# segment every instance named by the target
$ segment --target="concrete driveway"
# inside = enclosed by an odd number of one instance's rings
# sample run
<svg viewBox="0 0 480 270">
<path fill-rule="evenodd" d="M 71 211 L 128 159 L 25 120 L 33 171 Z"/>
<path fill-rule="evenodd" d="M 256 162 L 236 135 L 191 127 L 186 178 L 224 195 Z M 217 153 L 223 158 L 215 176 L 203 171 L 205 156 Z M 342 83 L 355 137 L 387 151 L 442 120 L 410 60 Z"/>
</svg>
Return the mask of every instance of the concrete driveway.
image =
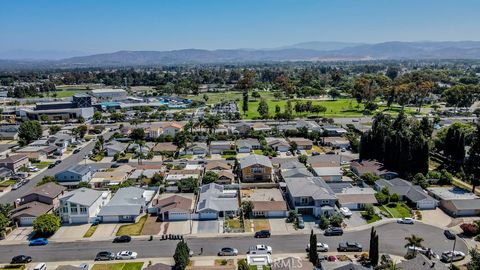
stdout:
<svg viewBox="0 0 480 270">
<path fill-rule="evenodd" d="M 219 233 L 219 221 L 215 220 L 201 220 L 199 221 L 193 221 L 193 234 L 198 233 L 198 234 L 207 233 Z"/>
<path fill-rule="evenodd" d="M 50 237 L 50 239 L 55 240 L 64 240 L 81 239 L 88 229 L 90 228 L 91 224 L 81 224 L 79 225 L 65 225 L 59 228 L 59 229 L 54 235 Z"/>
<path fill-rule="evenodd" d="M 176 221 L 164 222 L 168 224 L 165 225 L 166 227 L 167 234 L 178 234 L 183 235 L 190 234 L 190 226 L 193 226 L 193 223 L 191 221 L 187 220 L 188 221 Z"/>
<path fill-rule="evenodd" d="M 365 225 L 367 224 L 366 220 L 362 218 L 361 213 L 358 211 L 352 211 L 352 216 L 349 218 L 344 218 L 344 222 L 349 228 L 353 228 Z"/>
<path fill-rule="evenodd" d="M 422 215 L 422 220 L 423 222 L 431 224 L 435 226 L 448 227 L 449 227 L 452 222 L 452 218 L 445 213 L 439 208 L 437 208 L 433 210 L 424 210 L 420 211 Z"/>
<path fill-rule="evenodd" d="M 121 225 L 122 224 L 99 224 L 95 232 L 92 236 L 91 238 L 94 239 L 111 239 L 115 237 L 118 229 Z"/>
<path fill-rule="evenodd" d="M 30 236 L 33 232 L 33 227 L 18 227 L 6 237 L 6 240 L 11 241 L 28 241 L 28 240 Z"/>
<path fill-rule="evenodd" d="M 291 223 L 288 224 L 284 221 L 287 219 L 283 218 L 276 218 L 274 219 L 272 218 L 268 220 L 270 224 L 271 232 L 273 234 L 283 234 L 288 233 L 290 226 L 292 230 L 293 228 L 293 224 Z"/>
</svg>

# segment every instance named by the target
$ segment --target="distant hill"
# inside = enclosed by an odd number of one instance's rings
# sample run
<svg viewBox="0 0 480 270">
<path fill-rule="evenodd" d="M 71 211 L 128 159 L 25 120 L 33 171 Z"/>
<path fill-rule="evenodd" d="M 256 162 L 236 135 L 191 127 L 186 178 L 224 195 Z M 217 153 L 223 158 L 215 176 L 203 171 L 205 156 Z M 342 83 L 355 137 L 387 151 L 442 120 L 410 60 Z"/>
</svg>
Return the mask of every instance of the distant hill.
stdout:
<svg viewBox="0 0 480 270">
<path fill-rule="evenodd" d="M 189 64 L 234 63 L 287 61 L 328 61 L 351 60 L 398 60 L 421 59 L 480 59 L 480 42 L 474 41 L 444 42 L 426 42 L 388 42 L 373 44 L 365 44 L 334 42 L 307 42 L 279 48 L 267 49 L 250 49 L 210 50 L 191 49 L 167 51 L 121 51 L 110 53 L 74 57 L 56 60 L 38 60 L 34 61 L 24 60 L 0 60 L 0 68 L 17 68 L 40 67 L 61 68 L 84 67 L 98 67 L 143 66 Z"/>
</svg>

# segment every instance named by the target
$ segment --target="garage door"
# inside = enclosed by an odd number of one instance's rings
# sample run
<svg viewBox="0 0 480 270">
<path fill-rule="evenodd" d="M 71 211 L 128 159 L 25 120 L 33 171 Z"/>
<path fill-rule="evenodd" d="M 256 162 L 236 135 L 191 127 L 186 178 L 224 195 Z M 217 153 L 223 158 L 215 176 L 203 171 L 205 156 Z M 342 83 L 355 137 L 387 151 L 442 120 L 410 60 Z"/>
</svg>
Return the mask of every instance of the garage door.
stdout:
<svg viewBox="0 0 480 270">
<path fill-rule="evenodd" d="M 346 204 L 341 204 L 341 207 L 346 207 L 350 209 L 351 210 L 357 210 L 361 209 L 361 204 L 353 203 L 344 203 Z"/>
<path fill-rule="evenodd" d="M 101 217 L 102 221 L 102 222 L 109 223 L 114 223 L 119 221 L 119 220 L 118 216 L 103 216 Z"/>
<path fill-rule="evenodd" d="M 186 213 L 169 213 L 168 218 L 170 220 L 187 220 L 188 218 L 188 214 Z"/>
<path fill-rule="evenodd" d="M 35 217 L 21 217 L 20 220 L 20 226 L 29 226 L 33 225 L 33 223 L 35 219 Z"/>
<path fill-rule="evenodd" d="M 299 214 L 308 215 L 312 215 L 313 213 L 313 208 L 298 208 L 297 211 Z"/>
<path fill-rule="evenodd" d="M 73 217 L 72 216 L 71 221 L 73 224 L 77 224 L 88 223 L 88 217 Z"/>
<path fill-rule="evenodd" d="M 199 219 L 204 220 L 213 219 L 217 219 L 218 217 L 216 212 L 203 212 L 199 214 Z"/>
<path fill-rule="evenodd" d="M 286 217 L 287 215 L 286 211 L 270 211 L 268 212 L 267 213 L 267 217 L 276 218 Z"/>
<path fill-rule="evenodd" d="M 436 207 L 436 202 L 430 202 L 426 201 L 428 202 L 421 202 L 417 203 L 417 208 L 422 209 L 435 209 Z"/>
</svg>

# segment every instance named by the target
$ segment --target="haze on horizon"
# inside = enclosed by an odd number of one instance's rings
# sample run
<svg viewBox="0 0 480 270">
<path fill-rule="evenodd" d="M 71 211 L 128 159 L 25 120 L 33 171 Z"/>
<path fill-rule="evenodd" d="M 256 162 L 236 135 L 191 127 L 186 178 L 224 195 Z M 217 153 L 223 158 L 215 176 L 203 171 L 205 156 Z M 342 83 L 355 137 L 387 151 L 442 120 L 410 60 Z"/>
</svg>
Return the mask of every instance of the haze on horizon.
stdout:
<svg viewBox="0 0 480 270">
<path fill-rule="evenodd" d="M 448 41 L 477 40 L 480 35 L 480 18 L 477 13 L 480 8 L 480 1 L 470 0 L 459 1 L 437 0 L 365 0 L 361 1 L 353 0 L 320 1 L 316 0 L 262 0 L 226 1 L 216 0 L 200 1 L 196 0 L 144 1 L 109 0 L 97 1 L 92 0 L 72 1 L 49 0 L 45 1 L 19 0 L 0 2 L 0 28 L 2 39 L 0 50 L 5 55 L 48 55 L 62 57 L 127 50 L 171 50 L 191 48 L 204 49 L 272 48 L 310 41 L 325 41 L 375 43 L 390 41 Z"/>
</svg>

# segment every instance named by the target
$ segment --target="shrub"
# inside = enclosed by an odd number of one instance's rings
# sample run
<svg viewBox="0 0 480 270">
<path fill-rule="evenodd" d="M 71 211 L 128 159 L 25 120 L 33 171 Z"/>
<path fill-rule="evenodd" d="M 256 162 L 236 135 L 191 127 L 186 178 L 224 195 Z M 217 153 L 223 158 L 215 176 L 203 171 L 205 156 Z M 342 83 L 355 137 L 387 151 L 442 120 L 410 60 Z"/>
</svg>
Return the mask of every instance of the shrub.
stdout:
<svg viewBox="0 0 480 270">
<path fill-rule="evenodd" d="M 468 236 L 475 236 L 479 234 L 479 229 L 477 225 L 469 223 L 464 223 L 460 225 L 460 227 L 463 231 L 464 234 Z"/>
<path fill-rule="evenodd" d="M 40 235 L 47 236 L 54 234 L 60 227 L 60 218 L 57 216 L 53 214 L 43 214 L 35 219 L 33 223 L 33 228 L 34 232 Z"/>
</svg>

